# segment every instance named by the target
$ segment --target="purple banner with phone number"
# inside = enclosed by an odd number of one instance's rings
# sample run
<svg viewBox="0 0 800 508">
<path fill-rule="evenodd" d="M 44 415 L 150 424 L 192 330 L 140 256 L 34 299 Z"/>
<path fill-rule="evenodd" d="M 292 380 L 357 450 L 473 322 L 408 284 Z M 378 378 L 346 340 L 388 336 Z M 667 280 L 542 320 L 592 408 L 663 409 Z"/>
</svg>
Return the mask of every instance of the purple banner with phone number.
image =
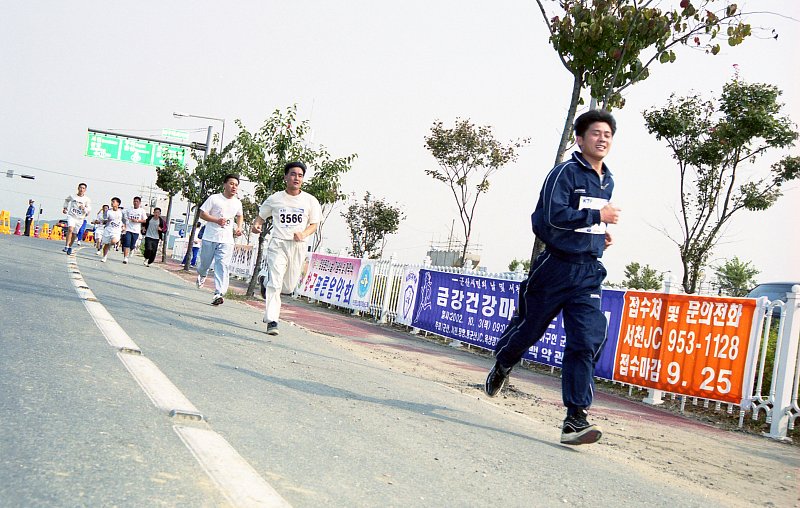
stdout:
<svg viewBox="0 0 800 508">
<path fill-rule="evenodd" d="M 520 287 L 520 282 L 420 269 L 419 274 L 419 283 L 412 323 L 414 327 L 494 351 L 497 341 L 504 331 L 516 309 Z M 613 374 L 615 349 L 623 310 L 625 292 L 617 290 L 603 290 L 601 307 L 609 322 L 607 333 L 608 340 L 598 361 L 595 372 L 596 377 L 611 379 Z M 527 351 L 523 357 L 528 360 L 561 368 L 566 340 L 562 316 L 559 314 L 539 341 Z"/>
</svg>

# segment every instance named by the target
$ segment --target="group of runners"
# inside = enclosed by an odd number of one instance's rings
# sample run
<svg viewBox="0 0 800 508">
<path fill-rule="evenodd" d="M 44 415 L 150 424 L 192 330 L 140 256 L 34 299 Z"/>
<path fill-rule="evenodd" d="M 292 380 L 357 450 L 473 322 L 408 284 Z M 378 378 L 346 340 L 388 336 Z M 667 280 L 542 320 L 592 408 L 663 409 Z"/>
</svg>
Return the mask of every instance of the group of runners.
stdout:
<svg viewBox="0 0 800 508">
<path fill-rule="evenodd" d="M 575 120 L 575 139 L 579 149 L 566 161 L 555 166 L 546 177 L 531 219 L 533 232 L 547 247 L 533 262 L 527 278 L 521 283 L 517 311 L 495 347 L 495 364 L 488 374 L 484 388 L 487 395 L 494 397 L 506 387 L 512 371 L 527 350 L 540 339 L 553 319 L 562 311 L 567 336 L 562 368 L 562 400 L 568 412 L 562 426 L 561 443 L 575 445 L 595 443 L 602 437 L 602 429 L 586 419 L 593 400 L 593 372 L 606 338 L 607 321 L 600 307 L 601 285 L 607 273 L 600 259 L 613 240 L 606 225 L 617 223 L 621 210 L 610 202 L 615 182 L 604 160 L 611 148 L 617 124 L 609 112 L 592 109 Z M 266 221 L 271 218 L 272 230 L 267 249 L 267 268 L 261 273 L 265 303 L 264 321 L 267 333 L 277 336 L 282 292 L 291 292 L 298 280 L 306 249 L 305 240 L 316 231 L 321 217 L 321 209 L 317 199 L 301 190 L 307 167 L 301 162 L 290 162 L 284 167 L 286 190 L 273 193 L 261 205 L 251 232 L 260 234 Z M 202 241 L 196 285 L 202 288 L 213 262 L 214 268 L 214 293 L 211 305 L 221 305 L 228 288 L 230 263 L 235 238 L 242 235 L 243 214 L 241 202 L 237 196 L 239 179 L 235 174 L 224 177 L 222 192 L 209 197 L 200 207 L 200 218 L 207 222 Z M 141 225 L 147 221 L 145 212 L 139 212 L 139 198 L 134 198 L 134 208 L 125 214 L 119 209 L 120 199 L 112 198 L 111 209 L 98 213 L 98 222 L 103 224 L 103 262 L 110 246 L 116 244 L 123 233 L 124 264 L 135 242 Z M 69 215 L 70 227 L 76 226 L 90 212 L 90 202 L 85 196 L 86 184 L 80 184 L 77 195 L 66 200 L 64 210 Z M 71 233 L 68 233 L 67 252 L 71 254 Z"/>
<path fill-rule="evenodd" d="M 265 300 L 264 321 L 267 333 L 277 336 L 281 304 L 281 293 L 291 293 L 299 277 L 307 250 L 306 239 L 315 233 L 321 218 L 321 206 L 315 197 L 301 190 L 307 168 L 303 162 L 293 161 L 284 166 L 284 181 L 287 189 L 271 194 L 261 205 L 251 232 L 259 235 L 268 219 L 272 218 L 272 229 L 267 248 L 267 266 L 259 275 Z M 217 306 L 222 304 L 229 285 L 229 266 L 233 253 L 235 239 L 243 234 L 243 214 L 242 203 L 238 197 L 239 177 L 235 175 L 225 175 L 222 192 L 210 196 L 200 207 L 200 219 L 206 222 L 197 265 L 197 287 L 202 288 L 213 266 L 214 291 L 211 304 Z M 140 236 L 144 234 L 144 264 L 149 267 L 154 261 L 159 241 L 168 228 L 157 207 L 150 216 L 141 206 L 141 197 L 133 197 L 133 208 L 122 209 L 120 197 L 111 198 L 110 205 L 104 204 L 93 221 L 95 225 L 95 245 L 102 262 L 106 262 L 110 250 L 121 244 L 123 252 L 122 264 L 127 264 Z M 76 193 L 65 198 L 63 211 L 67 216 L 67 230 L 64 251 L 71 256 L 80 229 L 92 212 L 91 201 L 86 194 L 87 184 L 79 183 Z"/>
<path fill-rule="evenodd" d="M 266 250 L 267 256 L 266 267 L 259 276 L 263 286 L 262 294 L 265 300 L 265 311 L 263 319 L 268 334 L 277 336 L 281 304 L 281 293 L 291 293 L 299 278 L 304 257 L 307 251 L 306 239 L 315 233 L 321 218 L 321 206 L 314 196 L 301 190 L 307 168 L 303 162 L 295 161 L 286 164 L 284 168 L 285 190 L 273 193 L 260 206 L 258 215 L 251 229 L 251 233 L 260 234 L 266 221 L 271 218 L 272 230 Z M 197 282 L 198 288 L 203 287 L 213 263 L 214 281 L 214 292 L 211 305 L 222 305 L 230 281 L 228 268 L 233 252 L 234 239 L 242 234 L 243 215 L 241 202 L 237 196 L 239 179 L 236 175 L 227 175 L 224 179 L 222 192 L 209 197 L 200 207 L 200 218 L 206 222 L 199 255 Z"/>
<path fill-rule="evenodd" d="M 128 264 L 132 251 L 136 249 L 141 235 L 145 235 L 145 255 L 144 264 L 149 267 L 154 261 L 159 241 L 167 229 L 159 207 L 154 208 L 152 214 L 148 214 L 141 206 L 141 198 L 137 196 L 132 199 L 133 207 L 122 209 L 122 200 L 118 197 L 112 197 L 110 204 L 103 204 L 92 223 L 94 227 L 94 238 L 97 255 L 101 257 L 101 262 L 106 262 L 111 249 L 118 250 L 121 244 L 123 254 L 122 264 Z M 67 224 L 64 251 L 70 256 L 73 252 L 73 245 L 81 240 L 83 228 L 91 216 L 92 208 L 90 199 L 86 194 L 87 184 L 79 183 L 76 194 L 68 196 L 64 201 L 63 212 L 67 217 Z"/>
</svg>

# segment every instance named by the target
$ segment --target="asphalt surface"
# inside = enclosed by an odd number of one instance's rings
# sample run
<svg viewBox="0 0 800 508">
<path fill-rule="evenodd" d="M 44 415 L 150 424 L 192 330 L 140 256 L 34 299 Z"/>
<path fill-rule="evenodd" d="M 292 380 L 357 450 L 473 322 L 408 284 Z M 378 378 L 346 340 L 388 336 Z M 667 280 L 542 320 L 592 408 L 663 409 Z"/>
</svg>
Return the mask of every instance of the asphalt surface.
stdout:
<svg viewBox="0 0 800 508">
<path fill-rule="evenodd" d="M 159 267 L 144 267 L 138 255 L 126 266 L 115 253 L 103 264 L 90 247 L 78 250 L 73 268 L 57 242 L 0 235 L 0 450 L 0 506 L 201 506 L 258 505 L 232 496 L 185 445 L 175 428 L 202 429 L 222 438 L 282 500 L 293 506 L 713 506 L 726 504 L 674 488 L 668 481 L 603 459 L 595 447 L 566 447 L 557 443 L 557 422 L 540 422 L 435 382 L 364 359 L 321 334 L 282 322 L 279 337 L 265 335 L 260 310 L 235 300 L 211 307 L 211 293 Z M 120 359 L 122 355 L 99 330 L 71 281 L 78 276 L 140 349 L 141 357 L 151 361 L 206 419 L 201 422 L 177 418 L 155 405 Z M 311 310 L 288 307 L 287 315 L 302 313 L 309 326 L 341 321 Z M 413 339 L 372 332 L 351 340 L 415 343 Z M 440 345 L 437 354 L 450 355 L 447 347 Z"/>
</svg>

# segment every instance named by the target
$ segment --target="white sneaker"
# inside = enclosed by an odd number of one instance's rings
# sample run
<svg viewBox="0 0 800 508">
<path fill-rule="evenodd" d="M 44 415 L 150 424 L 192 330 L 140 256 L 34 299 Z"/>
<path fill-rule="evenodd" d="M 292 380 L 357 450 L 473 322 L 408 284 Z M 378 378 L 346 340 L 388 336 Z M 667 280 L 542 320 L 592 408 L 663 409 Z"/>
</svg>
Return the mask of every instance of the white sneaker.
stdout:
<svg viewBox="0 0 800 508">
<path fill-rule="evenodd" d="M 96 255 L 98 256 L 102 256 L 102 250 L 96 250 Z"/>
<path fill-rule="evenodd" d="M 196 280 L 196 284 L 198 288 L 202 288 L 205 282 L 206 278 L 206 277 L 199 274 L 198 275 Z"/>
<path fill-rule="evenodd" d="M 149 264 L 146 258 L 143 262 L 144 266 L 149 266 Z"/>
<path fill-rule="evenodd" d="M 105 255 L 101 258 L 101 262 L 105 263 L 107 260 L 107 255 Z"/>
<path fill-rule="evenodd" d="M 128 262 L 128 257 L 124 257 L 122 262 L 123 264 L 127 264 Z"/>
</svg>

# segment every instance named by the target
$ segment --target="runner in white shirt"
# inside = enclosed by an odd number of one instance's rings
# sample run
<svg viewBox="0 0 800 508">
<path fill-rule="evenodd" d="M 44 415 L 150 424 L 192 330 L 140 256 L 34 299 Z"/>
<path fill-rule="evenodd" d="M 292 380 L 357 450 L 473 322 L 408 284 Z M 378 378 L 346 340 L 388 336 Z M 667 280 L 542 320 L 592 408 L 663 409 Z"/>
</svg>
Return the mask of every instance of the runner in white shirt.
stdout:
<svg viewBox="0 0 800 508">
<path fill-rule="evenodd" d="M 260 206 L 259 215 L 252 228 L 253 233 L 261 233 L 262 227 L 267 218 L 272 217 L 272 226 L 271 237 L 267 247 L 267 265 L 264 283 L 265 289 L 265 315 L 263 320 L 267 325 L 267 334 L 278 335 L 278 323 L 281 306 L 281 292 L 291 293 L 298 283 L 304 257 L 307 251 L 305 239 L 316 231 L 321 218 L 321 208 L 317 198 L 301 190 L 306 168 L 303 162 L 291 162 L 285 165 L 285 176 L 286 190 L 277 192 L 268 197 Z"/>
<path fill-rule="evenodd" d="M 243 211 L 241 202 L 236 196 L 239 183 L 238 175 L 226 175 L 223 184 L 223 192 L 209 197 L 200 207 L 200 219 L 207 221 L 201 249 L 198 270 L 197 285 L 200 289 L 204 284 L 209 269 L 213 260 L 214 268 L 215 291 L 212 301 L 212 305 L 219 305 L 223 303 L 223 296 L 227 291 L 229 283 L 229 265 L 233 254 L 234 238 L 242 234 Z"/>
<path fill-rule="evenodd" d="M 86 183 L 79 183 L 76 196 L 69 196 L 65 199 L 63 207 L 63 213 L 67 215 L 67 223 L 66 244 L 64 250 L 68 255 L 72 255 L 72 246 L 77 237 L 77 234 L 84 221 L 91 211 L 91 200 L 85 195 L 87 187 Z"/>
<path fill-rule="evenodd" d="M 95 244 L 98 256 L 102 255 L 103 237 L 109 209 L 109 205 L 104 204 L 98 213 L 96 219 L 93 223 L 95 225 L 94 234 Z"/>
<path fill-rule="evenodd" d="M 127 264 L 129 259 L 131 250 L 135 248 L 141 231 L 142 224 L 146 222 L 147 217 L 147 213 L 141 206 L 141 198 L 137 196 L 133 198 L 133 209 L 126 209 L 123 214 L 125 220 L 126 230 L 122 238 L 123 256 L 123 264 Z"/>
<path fill-rule="evenodd" d="M 122 210 L 119 207 L 122 201 L 117 197 L 113 197 L 111 201 L 112 208 L 107 212 L 107 220 L 103 236 L 103 256 L 101 262 L 107 262 L 107 256 L 111 246 L 118 243 L 125 229 Z"/>
</svg>

